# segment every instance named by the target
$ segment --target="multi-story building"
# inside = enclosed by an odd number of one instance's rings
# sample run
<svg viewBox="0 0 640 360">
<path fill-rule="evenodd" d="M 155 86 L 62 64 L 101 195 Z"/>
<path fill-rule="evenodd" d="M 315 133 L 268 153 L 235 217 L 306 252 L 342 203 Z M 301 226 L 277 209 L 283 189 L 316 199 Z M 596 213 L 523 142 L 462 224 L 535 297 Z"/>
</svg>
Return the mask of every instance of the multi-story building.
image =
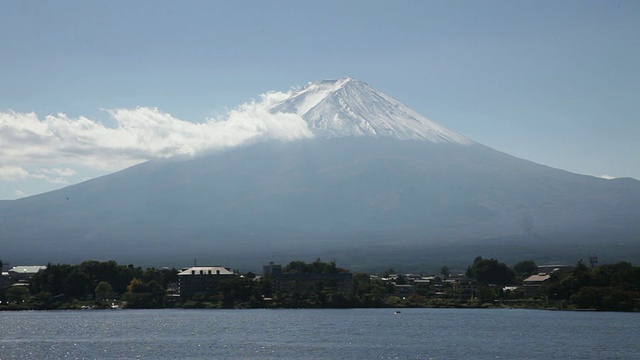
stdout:
<svg viewBox="0 0 640 360">
<path fill-rule="evenodd" d="M 524 291 L 527 296 L 534 296 L 539 295 L 541 288 L 543 282 L 547 280 L 551 277 L 549 274 L 543 273 L 538 274 L 534 274 L 523 280 L 523 287 Z"/>
<path fill-rule="evenodd" d="M 235 274 L 228 268 L 217 266 L 194 266 L 196 267 L 187 268 L 178 273 L 178 286 L 180 297 L 188 298 L 198 293 L 209 295 L 218 293 L 218 287 L 220 282 L 225 279 L 235 276 Z"/>
<path fill-rule="evenodd" d="M 28 283 L 29 279 L 30 279 L 41 270 L 44 270 L 48 267 L 44 266 L 15 266 L 8 270 L 7 272 L 10 278 L 13 283 Z"/>
</svg>

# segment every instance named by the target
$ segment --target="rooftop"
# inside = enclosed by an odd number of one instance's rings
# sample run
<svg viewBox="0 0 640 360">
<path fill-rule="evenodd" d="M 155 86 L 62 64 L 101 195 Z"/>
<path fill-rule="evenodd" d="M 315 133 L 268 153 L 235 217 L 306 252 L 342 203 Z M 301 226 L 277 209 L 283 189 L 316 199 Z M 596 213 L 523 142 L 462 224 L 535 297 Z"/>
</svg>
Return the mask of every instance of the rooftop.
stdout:
<svg viewBox="0 0 640 360">
<path fill-rule="evenodd" d="M 44 266 L 16 266 L 8 270 L 8 272 L 20 273 L 27 274 L 35 274 L 39 272 L 40 270 L 44 270 L 48 267 Z"/>
<path fill-rule="evenodd" d="M 229 269 L 221 266 L 195 266 L 197 267 L 192 267 L 185 269 L 178 273 L 178 276 L 195 275 L 231 275 L 235 274 Z"/>
<path fill-rule="evenodd" d="M 542 282 L 550 278 L 550 275 L 546 274 L 535 274 L 537 275 L 532 275 L 525 279 L 524 281 L 525 283 L 532 282 Z"/>
</svg>

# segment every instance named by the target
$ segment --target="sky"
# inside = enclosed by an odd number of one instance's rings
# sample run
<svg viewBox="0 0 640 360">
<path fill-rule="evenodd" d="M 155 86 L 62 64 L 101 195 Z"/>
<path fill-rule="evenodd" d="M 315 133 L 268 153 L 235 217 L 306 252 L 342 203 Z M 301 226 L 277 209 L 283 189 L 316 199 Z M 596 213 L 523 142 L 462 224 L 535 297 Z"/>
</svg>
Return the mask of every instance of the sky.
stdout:
<svg viewBox="0 0 640 360">
<path fill-rule="evenodd" d="M 39 194 L 113 172 L 152 159 L 187 156 L 268 138 L 285 140 L 310 136 L 298 117 L 268 114 L 265 105 L 295 88 L 313 81 L 351 76 L 396 99 L 429 118 L 477 142 L 518 157 L 576 173 L 608 178 L 640 176 L 640 1 L 364 1 L 104 1 L 0 1 L 0 201 Z"/>
</svg>

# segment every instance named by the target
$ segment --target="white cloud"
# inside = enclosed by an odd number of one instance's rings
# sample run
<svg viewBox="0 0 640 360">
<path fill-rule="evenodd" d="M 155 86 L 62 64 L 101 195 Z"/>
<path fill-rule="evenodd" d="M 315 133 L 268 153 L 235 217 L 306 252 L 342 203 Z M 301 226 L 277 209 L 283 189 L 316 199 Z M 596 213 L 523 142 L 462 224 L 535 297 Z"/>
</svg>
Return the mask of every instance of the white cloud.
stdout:
<svg viewBox="0 0 640 360">
<path fill-rule="evenodd" d="M 76 171 L 72 169 L 68 168 L 49 168 L 51 169 L 44 168 L 40 168 L 42 169 L 38 169 L 38 171 L 45 174 L 56 175 L 62 177 L 67 177 L 71 176 L 76 175 Z"/>
<path fill-rule="evenodd" d="M 264 93 L 260 95 L 261 105 L 265 108 L 269 109 L 279 103 L 285 100 L 290 97 L 292 92 L 284 92 L 272 91 L 270 92 Z"/>
<path fill-rule="evenodd" d="M 29 173 L 20 166 L 48 166 L 37 169 L 30 177 L 51 182 L 66 183 L 65 178 L 75 175 L 77 166 L 106 171 L 118 170 L 146 160 L 181 156 L 193 157 L 207 152 L 236 146 L 249 142 L 265 139 L 274 139 L 286 141 L 313 136 L 305 121 L 295 114 L 271 114 L 268 109 L 275 103 L 287 97 L 287 93 L 272 93 L 262 94 L 260 102 L 253 101 L 230 111 L 225 118 L 196 123 L 181 120 L 156 108 L 140 107 L 133 109 L 115 109 L 107 111 L 116 122 L 116 127 L 107 127 L 98 121 L 83 117 L 71 118 L 61 113 L 40 118 L 34 113 L 0 112 L 0 163 L 8 164 L 0 169 L 0 181 L 29 178 Z"/>
<path fill-rule="evenodd" d="M 83 116 L 71 118 L 62 113 L 40 116 L 34 113 L 0 112 L 0 194 L 0 198 L 14 198 L 51 190 L 128 167 L 147 160 L 177 157 L 191 157 L 248 143 L 269 139 L 284 141 L 313 137 L 304 120 L 295 114 L 271 113 L 270 107 L 288 97 L 289 93 L 271 92 L 261 95 L 260 101 L 252 101 L 228 112 L 224 115 L 198 123 L 184 121 L 156 108 L 145 107 L 106 110 L 113 120 L 110 126 Z M 21 189 L 17 190 L 7 183 L 20 181 Z"/>
<path fill-rule="evenodd" d="M 604 174 L 606 175 L 600 175 L 599 177 L 604 179 L 611 180 L 616 178 L 616 177 L 608 175 Z"/>
<path fill-rule="evenodd" d="M 30 173 L 21 167 L 17 166 L 0 166 L 0 181 L 16 181 L 28 178 Z"/>
<path fill-rule="evenodd" d="M 69 184 L 69 181 L 65 180 L 63 177 L 55 176 L 49 176 L 45 174 L 39 174 L 35 173 L 37 174 L 30 174 L 30 176 L 29 177 L 33 179 L 44 180 L 52 184 Z"/>
</svg>

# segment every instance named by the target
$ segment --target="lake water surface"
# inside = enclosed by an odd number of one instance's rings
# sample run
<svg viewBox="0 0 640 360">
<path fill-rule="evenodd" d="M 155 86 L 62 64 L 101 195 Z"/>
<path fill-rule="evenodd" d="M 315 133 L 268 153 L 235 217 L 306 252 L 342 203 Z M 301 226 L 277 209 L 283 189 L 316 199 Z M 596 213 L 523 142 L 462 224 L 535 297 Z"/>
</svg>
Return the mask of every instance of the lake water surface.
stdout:
<svg viewBox="0 0 640 360">
<path fill-rule="evenodd" d="M 344 310 L 325 309 L 321 310 L 136 310 L 0 312 L 0 359 L 392 359 L 640 359 L 640 313 L 569 312 L 532 310 L 482 309 L 402 309 L 402 314 L 395 314 L 393 309 L 350 309 Z"/>
</svg>

